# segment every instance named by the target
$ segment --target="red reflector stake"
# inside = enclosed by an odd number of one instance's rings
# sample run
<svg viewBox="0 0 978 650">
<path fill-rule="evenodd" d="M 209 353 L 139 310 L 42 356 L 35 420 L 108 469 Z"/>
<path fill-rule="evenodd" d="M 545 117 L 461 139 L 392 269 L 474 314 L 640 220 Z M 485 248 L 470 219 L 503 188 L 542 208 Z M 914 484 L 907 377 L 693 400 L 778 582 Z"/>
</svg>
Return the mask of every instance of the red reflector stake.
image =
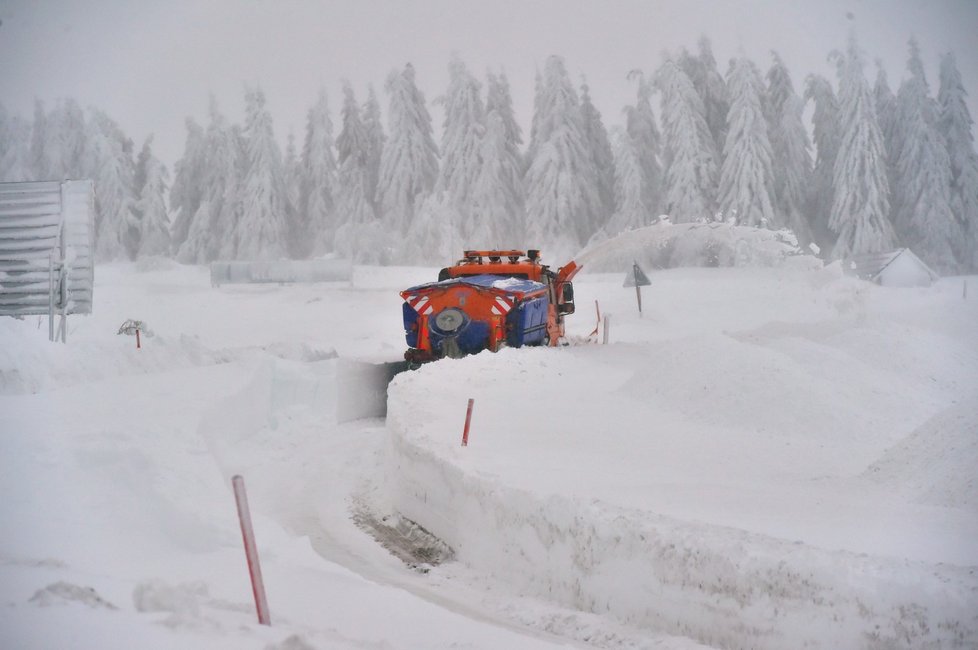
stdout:
<svg viewBox="0 0 978 650">
<path fill-rule="evenodd" d="M 470 427 L 471 418 L 473 409 L 474 399 L 469 397 L 468 401 L 467 410 L 462 440 L 462 445 L 463 447 L 467 446 Z"/>
<path fill-rule="evenodd" d="M 259 623 L 270 626 L 270 618 L 253 530 L 243 477 L 235 474 L 232 481 L 248 567 L 252 585 Z"/>
</svg>

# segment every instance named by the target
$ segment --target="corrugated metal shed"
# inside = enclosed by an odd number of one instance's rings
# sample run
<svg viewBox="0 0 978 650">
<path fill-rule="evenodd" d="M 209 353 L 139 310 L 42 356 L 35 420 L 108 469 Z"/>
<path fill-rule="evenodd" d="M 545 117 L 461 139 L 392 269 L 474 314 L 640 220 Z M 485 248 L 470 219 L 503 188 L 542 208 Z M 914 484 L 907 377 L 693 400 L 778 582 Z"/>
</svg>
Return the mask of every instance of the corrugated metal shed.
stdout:
<svg viewBox="0 0 978 650">
<path fill-rule="evenodd" d="M 54 314 L 62 315 L 60 337 L 64 338 L 64 319 L 68 314 L 91 313 L 94 281 L 94 192 L 92 180 L 50 181 L 15 183 L 0 183 L 0 315 L 49 315 L 52 340 Z"/>
</svg>

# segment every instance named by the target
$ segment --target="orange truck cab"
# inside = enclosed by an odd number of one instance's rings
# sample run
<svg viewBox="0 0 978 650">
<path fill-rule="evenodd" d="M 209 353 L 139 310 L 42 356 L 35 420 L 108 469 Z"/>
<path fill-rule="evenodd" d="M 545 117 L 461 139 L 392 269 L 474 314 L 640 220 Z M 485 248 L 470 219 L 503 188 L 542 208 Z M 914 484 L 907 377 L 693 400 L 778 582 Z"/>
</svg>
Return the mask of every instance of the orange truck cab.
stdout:
<svg viewBox="0 0 978 650">
<path fill-rule="evenodd" d="M 437 281 L 412 287 L 401 292 L 405 334 L 408 347 L 405 357 L 408 362 L 419 363 L 445 357 L 455 358 L 485 350 L 496 351 L 504 346 L 519 347 L 526 345 L 557 345 L 564 334 L 564 316 L 574 312 L 574 304 L 572 279 L 581 268 L 573 261 L 554 272 L 541 263 L 539 250 L 516 250 L 464 251 L 463 257 L 452 266 L 442 269 Z"/>
</svg>

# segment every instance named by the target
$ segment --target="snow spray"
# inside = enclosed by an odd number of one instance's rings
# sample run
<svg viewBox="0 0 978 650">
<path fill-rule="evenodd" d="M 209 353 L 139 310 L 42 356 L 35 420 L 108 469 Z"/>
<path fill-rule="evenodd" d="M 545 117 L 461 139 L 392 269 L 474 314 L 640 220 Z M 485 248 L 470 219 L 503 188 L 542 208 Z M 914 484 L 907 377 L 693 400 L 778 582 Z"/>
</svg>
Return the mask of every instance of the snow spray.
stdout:
<svg viewBox="0 0 978 650">
<path fill-rule="evenodd" d="M 259 623 L 270 626 L 270 619 L 256 545 L 254 535 L 243 477 L 235 474 L 232 481 L 248 567 L 252 585 Z"/>
<path fill-rule="evenodd" d="M 467 410 L 462 440 L 462 445 L 463 447 L 467 446 L 471 419 L 474 401 L 474 398 L 469 398 L 468 401 Z"/>
</svg>

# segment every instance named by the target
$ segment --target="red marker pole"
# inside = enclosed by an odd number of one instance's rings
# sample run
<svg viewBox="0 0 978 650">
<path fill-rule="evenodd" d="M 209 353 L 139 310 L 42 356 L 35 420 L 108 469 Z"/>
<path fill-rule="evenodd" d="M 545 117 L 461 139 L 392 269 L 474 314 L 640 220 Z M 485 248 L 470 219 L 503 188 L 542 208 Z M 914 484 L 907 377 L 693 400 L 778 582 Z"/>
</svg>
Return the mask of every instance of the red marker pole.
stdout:
<svg viewBox="0 0 978 650">
<path fill-rule="evenodd" d="M 232 481 L 247 561 L 259 623 L 270 626 L 270 618 L 254 535 L 243 477 L 235 474 Z"/>
<path fill-rule="evenodd" d="M 462 444 L 463 447 L 467 446 L 468 439 L 471 419 L 474 401 L 474 398 L 469 398 L 468 401 L 467 411 L 463 433 Z"/>
</svg>

